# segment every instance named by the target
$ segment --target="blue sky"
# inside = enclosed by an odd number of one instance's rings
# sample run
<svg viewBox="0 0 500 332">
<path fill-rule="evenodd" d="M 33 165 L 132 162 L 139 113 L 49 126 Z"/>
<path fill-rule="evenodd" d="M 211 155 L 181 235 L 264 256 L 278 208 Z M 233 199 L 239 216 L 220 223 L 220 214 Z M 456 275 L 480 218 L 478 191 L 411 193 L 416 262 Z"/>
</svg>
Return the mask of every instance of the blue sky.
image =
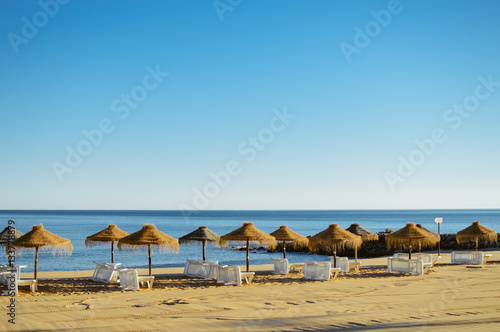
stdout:
<svg viewBox="0 0 500 332">
<path fill-rule="evenodd" d="M 498 1 L 428 1 L 123 1 L 41 1 L 0 1 L 0 115 L 2 127 L 0 134 L 0 209 L 348 209 L 499 208 L 500 188 L 500 26 Z"/>
</svg>

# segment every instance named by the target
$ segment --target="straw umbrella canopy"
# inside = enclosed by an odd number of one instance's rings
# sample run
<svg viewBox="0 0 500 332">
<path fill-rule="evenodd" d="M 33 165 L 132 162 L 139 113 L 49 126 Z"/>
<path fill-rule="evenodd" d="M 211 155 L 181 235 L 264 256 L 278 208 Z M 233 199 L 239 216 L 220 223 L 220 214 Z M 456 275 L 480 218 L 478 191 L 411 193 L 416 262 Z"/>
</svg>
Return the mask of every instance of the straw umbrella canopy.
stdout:
<svg viewBox="0 0 500 332">
<path fill-rule="evenodd" d="M 309 240 L 308 239 L 308 238 L 301 235 L 288 228 L 287 225 L 281 225 L 280 228 L 269 234 L 272 236 L 274 236 L 277 241 L 282 241 L 283 245 L 283 258 L 286 258 L 286 241 L 290 242 L 291 241 L 295 245 L 307 245 Z"/>
<path fill-rule="evenodd" d="M 108 228 L 105 229 L 99 232 L 87 237 L 84 244 L 88 247 L 94 247 L 92 246 L 102 245 L 106 242 L 111 242 L 111 263 L 114 263 L 114 244 L 122 238 L 130 234 L 120 229 L 114 224 L 109 224 Z"/>
<path fill-rule="evenodd" d="M 356 235 L 362 236 L 361 237 L 363 241 L 377 241 L 379 238 L 378 234 L 377 234 L 362 227 L 357 223 L 352 223 L 346 230 Z"/>
<path fill-rule="evenodd" d="M 409 246 L 409 257 L 411 260 L 411 254 L 412 246 L 418 245 L 420 249 L 420 247 L 435 246 L 439 240 L 437 237 L 430 233 L 415 226 L 415 224 L 408 222 L 405 227 L 391 234 L 387 235 L 385 239 L 387 247 L 390 249 L 402 246 Z"/>
<path fill-rule="evenodd" d="M 438 239 L 438 243 L 440 239 L 440 236 L 436 233 L 426 228 L 420 224 L 416 224 L 416 228 L 417 227 L 437 237 Z"/>
<path fill-rule="evenodd" d="M 56 252 L 72 254 L 72 245 L 70 240 L 58 236 L 44 229 L 41 223 L 40 225 L 35 225 L 31 231 L 23 235 L 14 241 L 13 246 L 16 247 L 21 248 L 21 251 L 27 251 L 35 249 L 34 279 L 37 280 L 37 272 L 38 254 L 40 248 L 48 250 L 51 248 L 54 256 Z"/>
<path fill-rule="evenodd" d="M 24 234 L 24 233 L 21 232 L 15 229 L 15 227 L 8 225 L 0 234 L 0 247 L 6 246 L 5 247 L 5 249 L 7 257 L 11 257 L 12 259 L 12 253 L 10 253 L 10 245 L 18 238 Z M 11 261 L 12 260 L 9 260 L 9 265 Z"/>
<path fill-rule="evenodd" d="M 16 228 L 12 226 L 8 226 L 1 232 L 0 233 L 0 246 L 6 246 L 10 243 L 11 243 L 18 238 L 23 235 L 25 234 L 15 229 Z"/>
<path fill-rule="evenodd" d="M 253 223 L 248 222 L 244 222 L 243 226 L 227 234 L 220 237 L 219 243 L 224 246 L 227 246 L 227 241 L 246 241 L 246 265 L 247 273 L 249 270 L 249 241 L 257 241 L 265 246 L 272 248 L 276 248 L 276 239 L 272 236 L 256 228 Z"/>
<path fill-rule="evenodd" d="M 476 252 L 478 249 L 478 240 L 484 241 L 495 242 L 497 241 L 497 233 L 493 230 L 487 228 L 481 225 L 480 225 L 479 221 L 474 221 L 472 225 L 468 227 L 461 231 L 457 232 L 456 239 L 458 244 L 465 243 L 469 243 L 474 241 L 475 243 Z"/>
<path fill-rule="evenodd" d="M 207 242 L 212 243 L 218 246 L 221 237 L 214 232 L 210 230 L 207 226 L 200 226 L 199 228 L 192 232 L 178 239 L 180 244 L 197 243 L 202 243 L 203 261 L 205 261 L 205 247 Z"/>
<path fill-rule="evenodd" d="M 328 228 L 309 238 L 309 246 L 312 250 L 322 245 L 329 245 L 335 247 L 334 258 L 338 249 L 338 248 L 343 249 L 344 247 L 351 248 L 355 248 L 355 258 L 357 262 L 357 250 L 361 245 L 363 241 L 361 237 L 343 229 L 336 223 L 334 224 L 330 224 Z M 336 259 L 334 259 L 334 267 L 336 267 Z"/>
<path fill-rule="evenodd" d="M 144 224 L 142 229 L 119 240 L 118 247 L 120 251 L 124 249 L 135 250 L 139 250 L 139 249 L 147 246 L 148 250 L 149 266 L 149 276 L 152 276 L 151 257 L 151 246 L 153 245 L 157 246 L 159 252 L 168 251 L 173 251 L 178 252 L 179 249 L 178 240 L 169 236 L 165 233 L 161 232 L 152 224 Z"/>
</svg>

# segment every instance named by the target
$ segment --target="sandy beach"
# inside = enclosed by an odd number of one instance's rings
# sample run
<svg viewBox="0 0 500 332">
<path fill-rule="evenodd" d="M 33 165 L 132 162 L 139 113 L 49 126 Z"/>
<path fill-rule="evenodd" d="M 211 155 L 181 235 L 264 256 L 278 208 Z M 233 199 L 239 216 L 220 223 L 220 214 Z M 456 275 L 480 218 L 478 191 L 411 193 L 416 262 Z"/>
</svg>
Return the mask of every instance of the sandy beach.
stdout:
<svg viewBox="0 0 500 332">
<path fill-rule="evenodd" d="M 0 323 L 0 330 L 24 331 L 63 330 L 165 331 L 302 331 L 347 330 L 351 331 L 380 330 L 410 331 L 417 330 L 438 330 L 497 331 L 500 327 L 500 251 L 487 251 L 493 255 L 485 266 L 450 265 L 450 254 L 446 252 L 427 276 L 404 276 L 388 274 L 386 270 L 386 257 L 362 260 L 363 267 L 360 272 L 341 274 L 337 279 L 324 282 L 303 280 L 301 273 L 291 273 L 286 276 L 276 276 L 271 273 L 272 265 L 250 266 L 256 275 L 251 285 L 233 286 L 220 286 L 217 281 L 183 277 L 181 269 L 156 269 L 154 288 L 131 292 L 121 291 L 116 284 L 104 284 L 88 281 L 92 271 L 62 272 L 39 272 L 39 292 L 32 296 L 24 286 L 16 300 L 16 325 L 8 323 L 7 306 L 10 298 L 1 296 L 3 317 Z M 147 270 L 140 270 L 140 274 L 146 274 Z M 26 279 L 31 274 L 23 274 Z"/>
</svg>

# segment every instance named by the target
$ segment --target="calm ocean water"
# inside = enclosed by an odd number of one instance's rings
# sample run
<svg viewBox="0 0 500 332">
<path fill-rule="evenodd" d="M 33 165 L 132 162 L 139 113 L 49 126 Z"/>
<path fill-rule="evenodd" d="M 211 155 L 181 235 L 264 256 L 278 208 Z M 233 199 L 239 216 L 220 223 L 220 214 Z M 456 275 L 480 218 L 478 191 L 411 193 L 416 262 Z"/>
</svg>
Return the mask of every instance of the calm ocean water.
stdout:
<svg viewBox="0 0 500 332">
<path fill-rule="evenodd" d="M 388 228 L 395 230 L 402 228 L 408 222 L 420 223 L 425 227 L 437 232 L 437 226 L 434 222 L 434 217 L 443 217 L 444 221 L 441 227 L 441 233 L 454 233 L 469 226 L 472 222 L 478 220 L 482 225 L 500 232 L 500 210 L 346 210 L 296 211 L 203 211 L 185 218 L 180 211 L 28 211 L 0 210 L 0 230 L 7 226 L 8 220 L 14 220 L 19 231 L 26 233 L 30 231 L 33 225 L 42 223 L 45 229 L 57 235 L 71 240 L 73 247 L 73 256 L 59 256 L 53 257 L 51 252 L 39 254 L 39 271 L 65 271 L 88 270 L 95 267 L 92 261 L 110 261 L 110 246 L 86 248 L 84 242 L 86 237 L 106 228 L 108 224 L 117 224 L 119 228 L 129 233 L 137 232 L 144 224 L 154 224 L 161 231 L 173 237 L 178 238 L 194 230 L 199 226 L 205 225 L 218 234 L 223 235 L 241 226 L 244 220 L 253 222 L 256 227 L 267 233 L 274 231 L 281 225 L 285 224 L 294 231 L 306 236 L 315 234 L 325 229 L 332 223 L 337 223 L 345 229 L 353 223 L 358 223 L 363 227 L 375 232 L 382 231 Z M 181 245 L 178 254 L 153 252 L 152 258 L 153 268 L 172 267 L 183 267 L 186 259 L 201 259 L 201 245 Z M 228 265 L 245 265 L 245 253 L 235 250 L 207 246 L 206 260 L 215 260 Z M 131 252 L 115 250 L 115 262 L 121 262 L 123 267 L 134 268 L 147 268 L 147 252 Z M 281 253 L 269 253 L 261 251 L 255 251 L 250 254 L 250 264 L 271 264 L 270 257 L 281 257 Z M 301 262 L 305 260 L 325 260 L 324 256 L 299 253 L 288 253 L 287 258 L 292 262 Z M 26 252 L 16 258 L 17 263 L 28 266 L 23 272 L 33 272 L 34 255 Z"/>
</svg>

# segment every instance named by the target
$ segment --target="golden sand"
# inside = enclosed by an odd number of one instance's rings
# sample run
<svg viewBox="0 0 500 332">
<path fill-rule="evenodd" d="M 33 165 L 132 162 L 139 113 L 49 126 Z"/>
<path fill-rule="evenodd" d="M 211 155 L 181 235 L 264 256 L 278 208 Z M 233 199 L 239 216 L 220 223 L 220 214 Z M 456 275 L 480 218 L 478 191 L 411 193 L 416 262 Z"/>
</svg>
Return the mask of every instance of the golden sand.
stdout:
<svg viewBox="0 0 500 332">
<path fill-rule="evenodd" d="M 233 286 L 222 286 L 211 280 L 183 277 L 181 269 L 154 269 L 156 278 L 153 288 L 132 292 L 121 291 L 116 284 L 103 284 L 87 280 L 93 271 L 39 273 L 39 292 L 32 296 L 24 286 L 16 300 L 16 325 L 8 324 L 7 307 L 9 297 L 0 297 L 2 314 L 0 330 L 71 330 L 76 329 L 118 331 L 235 331 L 346 330 L 351 331 L 376 330 L 410 331 L 419 330 L 452 331 L 459 330 L 500 331 L 500 251 L 488 251 L 493 255 L 483 268 L 464 265 L 450 265 L 450 253 L 445 254 L 428 276 L 404 276 L 388 274 L 385 267 L 388 258 L 362 259 L 363 269 L 357 273 L 340 274 L 337 279 L 323 282 L 303 280 L 301 273 L 291 273 L 286 276 L 276 276 L 271 273 L 272 265 L 251 266 L 256 275 L 251 285 Z M 140 274 L 146 274 L 148 270 L 140 270 Z M 31 274 L 22 274 L 26 279 Z"/>
</svg>

